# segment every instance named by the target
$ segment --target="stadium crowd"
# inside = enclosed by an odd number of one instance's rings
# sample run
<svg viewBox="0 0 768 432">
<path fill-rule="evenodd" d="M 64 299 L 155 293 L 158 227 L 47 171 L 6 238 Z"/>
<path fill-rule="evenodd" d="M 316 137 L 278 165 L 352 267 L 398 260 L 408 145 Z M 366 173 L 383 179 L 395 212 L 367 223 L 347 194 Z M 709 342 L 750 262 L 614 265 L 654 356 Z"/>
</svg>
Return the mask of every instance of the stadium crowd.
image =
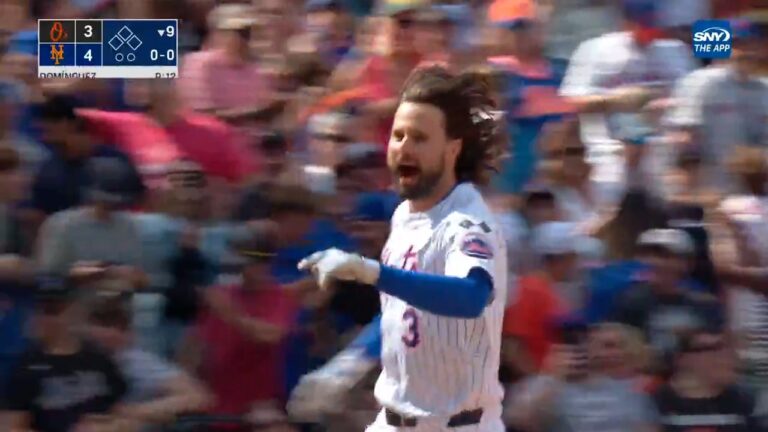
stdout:
<svg viewBox="0 0 768 432">
<path fill-rule="evenodd" d="M 732 432 L 768 429 L 768 36 L 758 0 L 514 0 L 435 2 L 411 0 L 2 0 L 0 10 L 0 430 L 17 432 L 238 431 L 362 431 L 378 410 L 369 379 L 349 391 L 333 412 L 311 424 L 297 423 L 285 414 L 288 398 L 301 377 L 334 357 L 379 311 L 376 289 L 344 282 L 325 292 L 295 266 L 306 255 L 332 246 L 378 258 L 399 198 L 391 191 L 386 149 L 399 90 L 413 69 L 433 63 L 482 75 L 495 94 L 508 152 L 485 191 L 508 242 L 509 283 L 500 379 L 505 387 L 504 419 L 509 430 L 524 432 Z M 37 79 L 37 18 L 179 18 L 181 65 L 178 79 L 138 80 Z M 696 58 L 691 47 L 691 24 L 709 18 L 730 19 L 734 45 L 730 58 L 712 61 Z"/>
</svg>

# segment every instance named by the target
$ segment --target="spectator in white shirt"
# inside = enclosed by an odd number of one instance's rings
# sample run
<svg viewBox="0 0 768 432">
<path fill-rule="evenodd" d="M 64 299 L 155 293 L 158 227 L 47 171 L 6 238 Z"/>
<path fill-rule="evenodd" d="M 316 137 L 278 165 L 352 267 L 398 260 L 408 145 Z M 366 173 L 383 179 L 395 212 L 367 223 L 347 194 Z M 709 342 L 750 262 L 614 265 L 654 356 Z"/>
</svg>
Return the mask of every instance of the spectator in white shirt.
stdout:
<svg viewBox="0 0 768 432">
<path fill-rule="evenodd" d="M 661 105 L 666 91 L 676 80 L 696 67 L 690 48 L 680 41 L 662 38 L 662 30 L 658 23 L 656 2 L 649 0 L 623 0 L 626 31 L 610 33 L 583 42 L 574 53 L 560 91 L 562 95 L 568 97 L 582 114 L 582 136 L 596 165 L 593 177 L 601 181 L 624 183 L 624 177 L 620 142 L 615 139 L 617 118 L 616 113 L 633 113 Z"/>
</svg>

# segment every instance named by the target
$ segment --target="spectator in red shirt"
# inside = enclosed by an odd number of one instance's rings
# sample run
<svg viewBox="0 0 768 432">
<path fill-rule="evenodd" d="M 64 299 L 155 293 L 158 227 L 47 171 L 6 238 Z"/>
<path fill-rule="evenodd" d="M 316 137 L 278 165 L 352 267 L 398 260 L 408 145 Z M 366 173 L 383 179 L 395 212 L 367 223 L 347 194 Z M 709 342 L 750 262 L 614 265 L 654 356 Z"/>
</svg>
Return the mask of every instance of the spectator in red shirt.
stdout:
<svg viewBox="0 0 768 432">
<path fill-rule="evenodd" d="M 235 249 L 243 259 L 242 282 L 234 285 L 213 287 L 205 294 L 208 310 L 201 314 L 196 332 L 190 336 L 185 364 L 199 368 L 200 375 L 216 399 L 213 411 L 218 414 L 239 415 L 247 414 L 255 405 L 283 400 L 283 344 L 298 313 L 298 304 L 293 294 L 277 284 L 270 275 L 271 260 L 275 253 L 277 240 L 274 227 L 270 222 L 253 226 L 251 232 L 235 245 Z"/>
<path fill-rule="evenodd" d="M 519 373 L 526 374 L 541 370 L 552 346 L 555 342 L 554 323 L 561 317 L 577 310 L 583 301 L 583 294 L 575 282 L 578 266 L 577 245 L 578 241 L 573 224 L 562 222 L 547 222 L 534 229 L 532 247 L 541 261 L 540 270 L 523 276 L 518 280 L 517 291 L 514 295 L 514 300 L 507 309 L 503 326 L 503 333 L 506 346 L 504 350 L 505 363 Z"/>
<path fill-rule="evenodd" d="M 199 164 L 210 178 L 235 183 L 243 181 L 256 170 L 255 152 L 248 149 L 243 136 L 231 126 L 211 116 L 184 109 L 176 88 L 171 80 L 154 80 L 149 83 L 148 111 L 144 113 L 138 112 L 112 112 L 97 110 L 81 110 L 80 115 L 87 120 L 90 128 L 106 142 L 113 143 L 140 162 L 145 174 L 160 174 L 164 165 L 185 156 Z"/>
<path fill-rule="evenodd" d="M 386 146 L 389 137 L 392 121 L 398 101 L 398 95 L 401 87 L 414 68 L 421 60 L 414 43 L 417 13 L 421 8 L 423 2 L 415 0 L 397 1 L 389 0 L 383 2 L 379 12 L 381 16 L 380 31 L 381 50 L 379 55 L 370 56 L 357 70 L 357 75 L 352 78 L 352 87 L 362 87 L 366 102 L 362 110 L 371 125 L 371 129 L 361 128 L 361 130 L 372 131 L 371 136 L 360 138 Z M 343 63 L 339 68 L 343 70 L 348 66 Z"/>
<path fill-rule="evenodd" d="M 227 121 L 240 123 L 262 110 L 271 100 L 271 86 L 260 64 L 253 58 L 250 47 L 252 36 L 252 28 L 256 24 L 255 11 L 246 5 L 238 4 L 228 4 L 217 7 L 211 14 L 209 24 L 214 32 L 208 49 L 186 55 L 182 63 L 180 86 L 183 98 L 187 106 L 195 110 L 211 113 Z"/>
</svg>

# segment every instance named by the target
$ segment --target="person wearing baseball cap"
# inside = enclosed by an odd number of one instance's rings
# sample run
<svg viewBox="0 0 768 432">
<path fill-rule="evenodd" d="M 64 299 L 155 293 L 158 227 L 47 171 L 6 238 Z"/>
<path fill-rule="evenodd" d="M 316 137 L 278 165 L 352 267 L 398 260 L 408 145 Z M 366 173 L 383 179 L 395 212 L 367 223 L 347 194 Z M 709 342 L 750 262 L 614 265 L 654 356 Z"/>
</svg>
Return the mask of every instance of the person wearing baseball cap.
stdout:
<svg viewBox="0 0 768 432">
<path fill-rule="evenodd" d="M 507 358 L 509 366 L 517 370 L 532 372 L 541 369 L 551 348 L 557 341 L 551 325 L 554 319 L 581 309 L 585 299 L 583 289 L 577 282 L 580 237 L 576 233 L 577 225 L 566 222 L 543 222 L 532 230 L 531 246 L 538 259 L 538 265 L 534 271 L 521 275 L 517 282 L 516 292 L 509 298 L 503 326 L 503 337 L 516 339 L 530 360 L 530 364 L 520 363 L 519 359 Z"/>
<path fill-rule="evenodd" d="M 539 144 L 548 125 L 559 121 L 573 109 L 557 94 L 567 68 L 564 62 L 548 58 L 545 54 L 545 27 L 535 2 L 531 0 L 498 0 L 489 7 L 488 18 L 497 35 L 497 55 L 488 59 L 491 64 L 503 73 L 502 83 L 506 86 L 502 90 L 511 146 L 507 151 L 511 156 L 503 161 L 501 169 L 494 181 L 495 186 L 504 193 L 517 194 L 528 183 L 534 179 L 542 154 Z"/>
<path fill-rule="evenodd" d="M 360 111 L 370 123 L 369 136 L 361 138 L 371 142 L 379 143 L 384 149 L 389 139 L 393 118 L 397 107 L 400 89 L 412 71 L 422 60 L 415 45 L 417 13 L 428 3 L 424 0 L 381 0 L 375 10 L 375 15 L 370 24 L 375 27 L 374 32 L 379 35 L 373 48 L 375 53 L 367 58 L 355 69 L 357 73 L 350 77 L 346 84 L 347 88 L 362 89 L 364 102 L 360 107 Z"/>
<path fill-rule="evenodd" d="M 54 276 L 40 275 L 35 291 L 36 306 L 35 339 L 37 343 L 21 356 L 8 384 L 9 391 L 6 409 L 16 414 L 10 430 L 33 430 L 44 432 L 62 432 L 88 427 L 85 423 L 99 419 L 106 422 L 111 421 L 106 415 L 110 414 L 127 391 L 127 385 L 110 356 L 86 342 L 79 334 L 83 304 L 79 300 L 75 285 L 71 281 Z"/>
<path fill-rule="evenodd" d="M 715 298 L 709 295 L 691 290 L 686 281 L 689 273 L 695 248 L 693 241 L 684 230 L 666 228 L 649 230 L 642 233 L 637 240 L 637 257 L 648 266 L 645 274 L 630 287 L 620 294 L 615 304 L 615 320 L 639 329 L 645 333 L 654 352 L 660 372 L 668 369 L 670 357 L 676 346 L 678 333 L 708 323 L 724 319 L 722 308 Z"/>
<path fill-rule="evenodd" d="M 142 288 L 149 282 L 143 268 L 144 264 L 138 224 L 125 210 L 136 202 L 137 195 L 132 187 L 132 171 L 130 166 L 120 159 L 108 157 L 98 158 L 88 160 L 85 171 L 92 181 L 83 191 L 87 204 L 56 213 L 47 219 L 41 228 L 38 264 L 41 271 L 63 277 L 68 275 L 82 282 L 112 278 L 126 281 L 132 288 Z"/>
<path fill-rule="evenodd" d="M 192 343 L 195 348 L 202 349 L 199 367 L 205 372 L 201 378 L 217 401 L 211 411 L 218 414 L 241 415 L 247 414 L 254 404 L 279 400 L 283 391 L 282 368 L 284 343 L 298 312 L 297 294 L 281 286 L 274 280 L 271 270 L 278 251 L 279 227 L 273 222 L 252 223 L 246 233 L 232 242 L 232 251 L 240 257 L 242 266 L 239 281 L 231 284 L 219 285 L 209 288 L 204 295 L 206 309 L 200 316 Z M 244 386 L 243 382 L 258 383 Z"/>
</svg>

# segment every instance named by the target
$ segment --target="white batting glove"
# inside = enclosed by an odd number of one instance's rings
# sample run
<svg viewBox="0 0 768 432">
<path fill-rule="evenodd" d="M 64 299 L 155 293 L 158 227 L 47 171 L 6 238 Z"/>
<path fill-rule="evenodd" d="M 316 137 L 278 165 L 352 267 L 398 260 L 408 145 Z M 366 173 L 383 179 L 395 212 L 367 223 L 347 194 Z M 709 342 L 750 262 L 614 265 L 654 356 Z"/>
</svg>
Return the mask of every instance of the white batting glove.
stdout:
<svg viewBox="0 0 768 432">
<path fill-rule="evenodd" d="M 344 350 L 320 368 L 302 377 L 292 393 L 286 408 L 288 413 L 292 420 L 302 422 L 320 422 L 324 416 L 340 413 L 345 410 L 345 399 L 350 391 L 371 371 L 376 367 L 376 361 L 367 358 L 362 354 L 362 350 Z"/>
<path fill-rule="evenodd" d="M 327 289 L 334 279 L 350 281 L 354 281 L 366 284 L 375 285 L 379 278 L 380 272 L 380 264 L 376 261 L 365 258 L 359 255 L 345 252 L 338 249 L 333 248 L 327 250 L 315 253 L 299 262 L 298 267 L 301 270 L 310 270 L 316 277 L 319 285 L 321 289 Z"/>
</svg>

